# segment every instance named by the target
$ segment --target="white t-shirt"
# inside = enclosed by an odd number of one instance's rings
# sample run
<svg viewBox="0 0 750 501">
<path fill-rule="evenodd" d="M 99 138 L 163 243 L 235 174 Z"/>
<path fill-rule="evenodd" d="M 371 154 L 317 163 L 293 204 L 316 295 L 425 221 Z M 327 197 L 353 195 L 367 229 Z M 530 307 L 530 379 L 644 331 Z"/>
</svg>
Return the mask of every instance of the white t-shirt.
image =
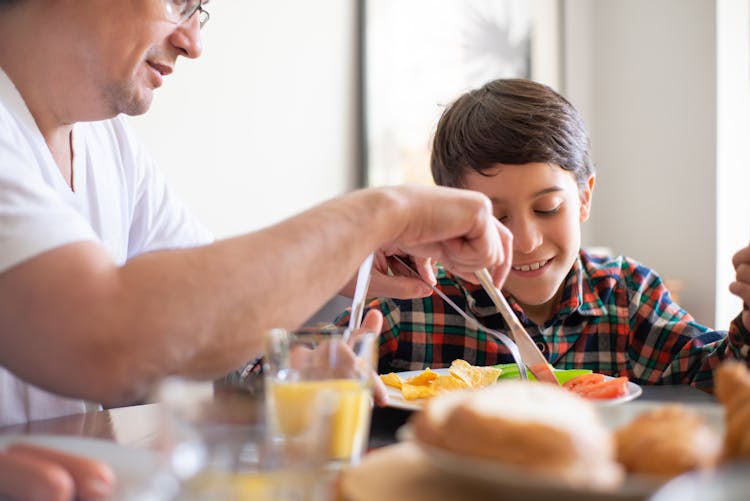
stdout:
<svg viewBox="0 0 750 501">
<path fill-rule="evenodd" d="M 154 250 L 194 246 L 211 242 L 212 237 L 175 198 L 150 159 L 131 135 L 121 118 L 75 125 L 73 132 L 73 191 L 64 179 L 21 96 L 5 73 L 0 68 L 0 273 L 38 254 L 72 242 L 93 241 L 105 246 L 118 266 L 137 255 Z M 56 396 L 22 381 L 0 365 L 0 426 L 10 424 L 83 412 L 99 405 Z"/>
</svg>

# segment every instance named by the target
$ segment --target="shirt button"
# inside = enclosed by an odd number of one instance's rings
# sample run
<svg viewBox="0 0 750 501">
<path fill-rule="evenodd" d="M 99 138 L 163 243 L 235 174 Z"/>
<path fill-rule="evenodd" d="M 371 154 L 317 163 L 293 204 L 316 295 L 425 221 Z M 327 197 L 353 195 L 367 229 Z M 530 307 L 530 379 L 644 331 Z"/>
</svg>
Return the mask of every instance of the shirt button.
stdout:
<svg viewBox="0 0 750 501">
<path fill-rule="evenodd" d="M 545 343 L 540 342 L 536 342 L 536 345 L 541 352 L 544 353 L 546 352 L 547 348 Z"/>
</svg>

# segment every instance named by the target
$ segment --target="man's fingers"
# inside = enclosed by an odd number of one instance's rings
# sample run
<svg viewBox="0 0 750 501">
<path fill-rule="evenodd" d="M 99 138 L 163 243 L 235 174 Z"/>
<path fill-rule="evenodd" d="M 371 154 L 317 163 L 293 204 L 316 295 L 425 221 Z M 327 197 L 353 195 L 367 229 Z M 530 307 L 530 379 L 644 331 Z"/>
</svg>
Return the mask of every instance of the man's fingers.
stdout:
<svg viewBox="0 0 750 501">
<path fill-rule="evenodd" d="M 105 499 L 113 494 L 115 486 L 115 474 L 109 466 L 99 461 L 53 449 L 26 443 L 14 443 L 7 449 L 7 453 L 13 456 L 30 458 L 34 460 L 47 461 L 62 466 L 73 477 L 77 498 L 86 501 Z"/>
<path fill-rule="evenodd" d="M 432 292 L 431 288 L 418 278 L 413 276 L 389 275 L 374 272 L 371 278 L 370 284 L 368 292 L 368 297 L 386 297 L 398 299 L 406 299 L 419 298 L 429 296 Z"/>
<path fill-rule="evenodd" d="M 512 263 L 512 256 L 513 236 L 509 229 L 496 220 L 495 219 L 496 224 L 495 225 L 500 237 L 503 255 L 501 264 L 492 268 L 491 272 L 494 284 L 501 289 L 510 271 Z"/>
<path fill-rule="evenodd" d="M 23 455 L 0 452 L 0 494 L 3 498 L 7 496 L 12 499 L 22 499 L 32 501 L 72 501 L 75 494 L 75 485 L 71 474 L 60 465 L 52 461 Z"/>
</svg>

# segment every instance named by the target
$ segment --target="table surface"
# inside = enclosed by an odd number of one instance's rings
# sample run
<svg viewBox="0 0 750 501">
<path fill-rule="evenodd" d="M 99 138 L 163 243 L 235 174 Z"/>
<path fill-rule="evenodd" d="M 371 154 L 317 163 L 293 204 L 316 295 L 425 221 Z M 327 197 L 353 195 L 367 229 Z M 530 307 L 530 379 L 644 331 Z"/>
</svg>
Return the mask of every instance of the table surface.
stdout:
<svg viewBox="0 0 750 501">
<path fill-rule="evenodd" d="M 408 420 L 412 413 L 401 409 L 385 407 L 373 410 L 367 454 L 359 466 L 344 471 L 337 482 L 329 474 L 326 480 L 317 480 L 324 485 L 323 495 L 315 499 L 338 499 L 344 501 L 371 501 L 393 497 L 415 501 L 439 501 L 469 497 L 479 500 L 497 499 L 497 486 L 490 488 L 480 482 L 471 482 L 450 476 L 430 465 L 414 444 L 408 442 L 398 443 L 397 432 Z M 0 436 L 21 434 L 40 435 L 62 435 L 110 440 L 124 446 L 157 450 L 164 431 L 160 427 L 165 414 L 165 404 L 145 404 L 111 409 L 9 426 L 0 427 Z M 265 430 L 263 401 L 258 395 L 250 396 L 245 392 L 218 390 L 210 402 L 210 418 L 222 423 L 210 437 L 218 443 L 254 444 L 262 442 Z M 667 386 L 644 387 L 643 395 L 635 402 L 699 404 L 717 405 L 714 397 L 691 387 Z M 616 499 L 609 497 L 605 499 L 588 501 L 635 501 L 643 498 Z M 628 414 L 628 403 L 611 407 L 622 410 L 623 415 Z M 388 482 L 382 481 L 385 466 L 389 467 Z M 529 497 L 523 492 L 523 501 L 538 501 L 533 497 Z M 505 492 L 502 499 L 512 500 Z M 545 495 L 537 499 L 550 499 Z"/>
<path fill-rule="evenodd" d="M 15 425 L 0 427 L 0 434 L 52 434 L 81 436 L 114 440 L 123 445 L 139 447 L 151 447 L 158 434 L 157 426 L 161 409 L 159 404 L 146 404 L 135 406 L 116 408 Z M 254 433 L 262 432 L 264 417 L 262 401 L 257 397 L 244 397 L 232 392 L 216 392 L 216 415 L 225 421 L 231 421 L 234 426 L 245 426 Z M 412 412 L 387 407 L 373 409 L 369 445 L 369 450 L 397 443 L 396 432 L 408 419 Z M 646 386 L 638 401 L 659 401 L 675 403 L 712 403 L 716 400 L 713 396 L 691 387 L 683 386 Z"/>
</svg>

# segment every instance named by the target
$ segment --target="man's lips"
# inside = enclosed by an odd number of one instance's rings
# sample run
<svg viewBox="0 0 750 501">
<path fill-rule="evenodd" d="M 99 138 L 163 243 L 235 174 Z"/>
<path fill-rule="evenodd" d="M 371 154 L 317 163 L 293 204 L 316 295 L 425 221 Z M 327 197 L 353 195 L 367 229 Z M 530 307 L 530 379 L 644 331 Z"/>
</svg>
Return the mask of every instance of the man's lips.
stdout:
<svg viewBox="0 0 750 501">
<path fill-rule="evenodd" d="M 165 76 L 170 74 L 173 72 L 173 68 L 171 66 L 151 61 L 147 61 L 147 64 L 156 70 L 161 76 Z"/>
</svg>

